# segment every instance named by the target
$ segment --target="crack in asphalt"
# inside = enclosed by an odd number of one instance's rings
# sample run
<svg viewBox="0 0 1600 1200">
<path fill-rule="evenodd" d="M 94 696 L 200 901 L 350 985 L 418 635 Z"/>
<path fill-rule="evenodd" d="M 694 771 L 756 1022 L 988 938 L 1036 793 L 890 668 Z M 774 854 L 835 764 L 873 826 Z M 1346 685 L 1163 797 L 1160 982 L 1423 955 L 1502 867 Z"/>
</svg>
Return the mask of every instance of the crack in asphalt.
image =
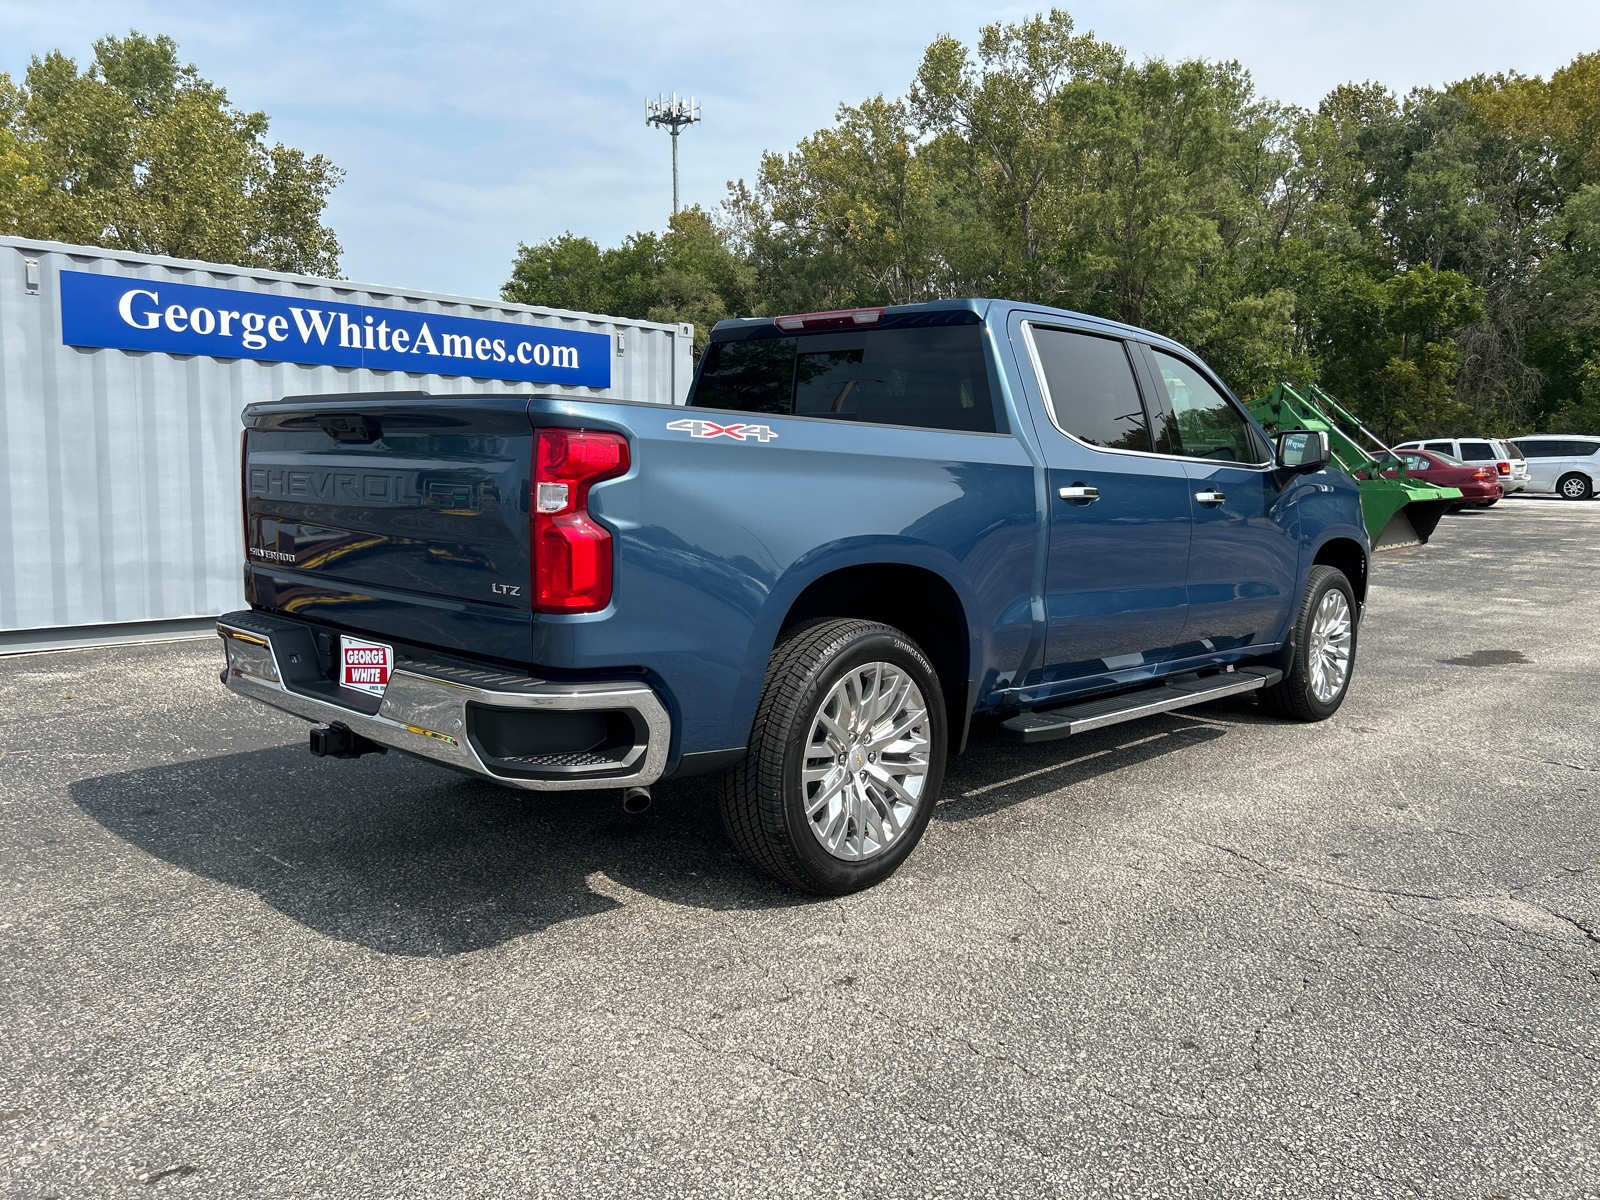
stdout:
<svg viewBox="0 0 1600 1200">
<path fill-rule="evenodd" d="M 1590 942 L 1600 945 L 1600 932 L 1572 917 L 1537 901 L 1524 898 L 1519 893 L 1544 884 L 1535 884 L 1528 888 L 1518 889 L 1506 893 L 1507 897 L 1514 902 L 1533 908 L 1575 931 Z"/>
<path fill-rule="evenodd" d="M 1361 885 L 1277 866 L 1230 846 L 1201 840 L 1201 844 L 1257 867 L 1270 874 L 1339 889 L 1383 897 L 1427 901 L 1435 903 L 1469 905 L 1474 898 Z M 1562 877 L 1556 877 L 1499 893 L 1503 898 L 1536 910 L 1590 942 L 1600 945 L 1600 931 L 1569 915 L 1539 902 L 1525 898 L 1520 893 L 1542 886 Z M 1531 932 L 1486 913 L 1478 914 L 1518 933 Z M 1567 875 L 1584 873 L 1588 868 L 1563 869 Z"/>
<path fill-rule="evenodd" d="M 1399 907 L 1396 902 L 1408 900 L 1447 904 L 1466 904 L 1461 897 L 1359 885 L 1277 866 L 1231 846 L 1204 841 L 1200 843 L 1273 876 L 1377 897 L 1395 918 L 1461 938 L 1482 938 L 1488 935 L 1437 922 Z M 1332 969 L 1332 962 L 1309 959 L 1314 968 L 1301 974 L 1299 987 L 1283 1008 L 1254 1028 L 1247 1051 L 1253 1061 L 1250 1070 L 1229 1076 L 1236 1080 L 1252 1073 L 1266 1073 L 1262 1052 L 1268 1029 L 1300 1017 L 1299 1005 L 1312 988 L 1315 980 Z M 1600 945 L 1600 934 L 1569 915 L 1516 894 L 1571 875 L 1583 873 L 1588 868 L 1577 868 L 1516 891 L 1500 893 L 1506 900 L 1532 908 L 1589 941 Z M 1594 1063 L 1600 1059 L 1578 1047 L 1549 1041 L 1527 1032 L 1474 1022 L 1458 1014 L 1451 1014 L 1460 1024 L 1496 1035 L 1513 1046 L 1526 1041 Z M 1312 915 L 1350 938 L 1339 953 L 1340 957 L 1358 948 L 1369 950 L 1381 948 L 1369 940 L 1369 931 L 1328 912 L 1307 896 L 1305 903 Z M 1533 931 L 1486 913 L 1476 913 L 1520 938 L 1538 935 Z M 1419 1195 L 1418 1189 L 1407 1181 L 1361 1170 L 1370 1177 L 1400 1185 Z M 1215 1116 L 1210 1083 L 1200 1090 L 1200 1099 Z M 1600 981 L 1600 968 L 1589 968 L 1590 975 Z"/>
<path fill-rule="evenodd" d="M 1535 1036 L 1524 1029 L 1511 1029 L 1472 1020 L 1459 1014 L 1452 1014 L 1452 1019 L 1464 1026 L 1501 1037 L 1509 1045 L 1514 1047 L 1529 1043 L 1574 1056 L 1596 1063 L 1600 1063 L 1600 1056 L 1587 1053 L 1578 1048 Z"/>
<path fill-rule="evenodd" d="M 1412 892 L 1395 889 L 1371 887 L 1301 872 L 1294 871 L 1265 862 L 1233 847 L 1198 839 L 1198 843 L 1256 866 L 1272 874 L 1298 879 L 1340 889 L 1375 895 L 1438 902 L 1445 902 L 1458 898 L 1428 893 Z"/>
</svg>

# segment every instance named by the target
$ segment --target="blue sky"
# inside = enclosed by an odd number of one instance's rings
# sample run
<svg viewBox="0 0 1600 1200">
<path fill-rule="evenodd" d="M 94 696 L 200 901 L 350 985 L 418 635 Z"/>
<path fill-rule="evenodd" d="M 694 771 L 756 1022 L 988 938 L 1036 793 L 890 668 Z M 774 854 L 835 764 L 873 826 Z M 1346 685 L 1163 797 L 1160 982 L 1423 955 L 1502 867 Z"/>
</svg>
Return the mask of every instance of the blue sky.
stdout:
<svg viewBox="0 0 1600 1200">
<path fill-rule="evenodd" d="M 271 114 L 272 137 L 330 157 L 349 172 L 326 214 L 345 247 L 343 273 L 356 281 L 478 296 L 495 296 L 519 241 L 535 241 L 569 230 L 611 245 L 632 230 L 662 227 L 671 205 L 669 138 L 643 124 L 644 98 L 673 90 L 698 96 L 706 119 L 682 136 L 684 201 L 717 204 L 729 179 L 754 176 L 763 149 L 783 150 L 830 120 L 838 103 L 905 91 L 927 43 L 945 31 L 971 43 L 980 24 L 1039 12 L 1041 4 L 849 3 L 731 4 L 375 3 L 97 3 L 0 0 L 0 70 L 19 78 L 31 55 L 57 48 L 87 63 L 93 39 L 109 32 L 170 33 L 203 74 L 226 87 L 234 103 Z M 1581 52 L 1600 49 L 1600 4 L 1590 0 L 1417 2 L 1098 0 L 1068 6 L 1078 22 L 1136 56 L 1239 58 L 1267 96 L 1309 106 L 1340 81 L 1375 78 L 1399 90 L 1502 69 L 1545 75 Z"/>
</svg>

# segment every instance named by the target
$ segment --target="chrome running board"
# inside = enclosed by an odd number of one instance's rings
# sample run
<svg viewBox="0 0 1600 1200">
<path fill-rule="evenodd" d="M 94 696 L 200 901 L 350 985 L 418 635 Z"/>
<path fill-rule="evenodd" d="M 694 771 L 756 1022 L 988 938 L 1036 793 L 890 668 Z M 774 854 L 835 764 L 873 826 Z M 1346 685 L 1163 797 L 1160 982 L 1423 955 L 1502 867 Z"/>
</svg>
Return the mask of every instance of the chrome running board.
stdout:
<svg viewBox="0 0 1600 1200">
<path fill-rule="evenodd" d="M 1159 684 L 1133 692 L 1097 698 L 1069 706 L 1020 713 L 1001 723 L 1002 735 L 1010 740 L 1028 743 L 1051 740 L 1259 689 L 1280 682 L 1283 672 L 1272 667 L 1246 666 L 1232 672 Z"/>
</svg>

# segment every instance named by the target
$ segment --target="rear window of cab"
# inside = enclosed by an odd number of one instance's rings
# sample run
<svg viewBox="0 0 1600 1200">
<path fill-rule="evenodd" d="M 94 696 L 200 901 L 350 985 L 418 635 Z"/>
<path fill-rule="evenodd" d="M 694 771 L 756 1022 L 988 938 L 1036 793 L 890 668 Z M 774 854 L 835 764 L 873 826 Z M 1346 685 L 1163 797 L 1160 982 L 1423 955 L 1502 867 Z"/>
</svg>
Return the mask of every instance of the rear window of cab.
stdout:
<svg viewBox="0 0 1600 1200">
<path fill-rule="evenodd" d="M 998 431 L 980 325 L 972 324 L 827 332 L 709 343 L 688 405 L 758 414 L 807 416 L 846 421 L 987 433 Z"/>
</svg>

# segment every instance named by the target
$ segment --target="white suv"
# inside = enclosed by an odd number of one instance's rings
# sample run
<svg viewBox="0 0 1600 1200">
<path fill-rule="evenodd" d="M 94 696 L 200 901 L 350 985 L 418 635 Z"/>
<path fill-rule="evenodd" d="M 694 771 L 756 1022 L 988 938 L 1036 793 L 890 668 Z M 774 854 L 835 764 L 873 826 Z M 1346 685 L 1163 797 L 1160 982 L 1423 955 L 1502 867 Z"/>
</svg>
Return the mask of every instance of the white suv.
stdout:
<svg viewBox="0 0 1600 1200">
<path fill-rule="evenodd" d="M 1477 464 L 1494 464 L 1505 496 L 1531 488 L 1531 470 L 1523 451 L 1519 450 L 1516 443 L 1500 439 L 1486 438 L 1458 438 L 1454 439 L 1414 440 L 1401 443 L 1395 449 L 1421 449 L 1449 455 L 1462 461 Z"/>
<path fill-rule="evenodd" d="M 1531 476 L 1529 490 L 1556 493 L 1565 499 L 1582 500 L 1591 498 L 1600 488 L 1600 437 L 1549 434 L 1520 437 L 1516 442 L 1528 459 Z"/>
</svg>

